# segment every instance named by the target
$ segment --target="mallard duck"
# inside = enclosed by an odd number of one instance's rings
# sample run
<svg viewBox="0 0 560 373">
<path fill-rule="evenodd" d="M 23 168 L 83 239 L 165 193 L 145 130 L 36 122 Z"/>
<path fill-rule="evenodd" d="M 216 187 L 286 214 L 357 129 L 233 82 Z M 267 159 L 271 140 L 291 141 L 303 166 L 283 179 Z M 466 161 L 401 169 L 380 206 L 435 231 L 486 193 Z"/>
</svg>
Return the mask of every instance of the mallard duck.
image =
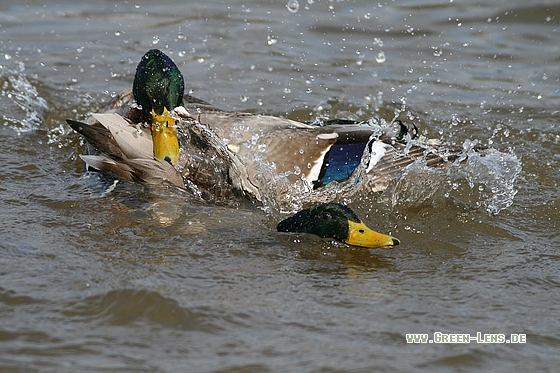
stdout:
<svg viewBox="0 0 560 373">
<path fill-rule="evenodd" d="M 392 246 L 398 245 L 400 242 L 397 238 L 379 233 L 372 230 L 365 225 L 355 213 L 354 211 L 347 206 L 339 203 L 322 203 L 300 211 L 294 215 L 280 222 L 277 226 L 278 232 L 290 232 L 309 233 L 317 235 L 324 238 L 333 238 L 351 245 L 372 248 Z"/>
<path fill-rule="evenodd" d="M 244 198 L 258 203 L 273 198 L 277 200 L 288 199 L 291 194 L 299 194 L 306 204 L 329 202 L 333 199 L 333 192 L 327 187 L 336 182 L 346 191 L 367 178 L 371 191 L 381 191 L 408 165 L 418 159 L 424 159 L 429 166 L 444 167 L 446 162 L 435 151 L 436 145 L 424 146 L 404 141 L 417 135 L 417 128 L 413 125 L 396 124 L 397 131 L 383 131 L 377 127 L 346 121 L 319 126 L 273 116 L 220 110 L 209 103 L 184 93 L 184 80 L 180 71 L 170 58 L 160 51 L 155 49 L 147 52 L 142 58 L 137 68 L 132 90 L 126 90 L 116 97 L 87 123 L 66 120 L 72 128 L 83 135 L 91 145 L 81 157 L 89 167 L 102 171 L 110 171 L 126 179 L 138 181 L 154 186 L 165 184 L 188 189 L 209 201 L 224 201 L 237 198 Z M 314 232 L 313 225 L 303 229 L 302 220 L 312 220 L 321 215 L 326 207 L 305 212 L 282 224 L 277 228 Z M 360 220 L 345 208 L 328 205 L 331 217 L 356 223 Z M 355 242 L 347 235 L 337 232 L 330 235 L 346 242 Z M 387 235 L 382 245 L 395 245 L 399 241 Z M 449 159 L 455 153 L 447 151 Z"/>
</svg>

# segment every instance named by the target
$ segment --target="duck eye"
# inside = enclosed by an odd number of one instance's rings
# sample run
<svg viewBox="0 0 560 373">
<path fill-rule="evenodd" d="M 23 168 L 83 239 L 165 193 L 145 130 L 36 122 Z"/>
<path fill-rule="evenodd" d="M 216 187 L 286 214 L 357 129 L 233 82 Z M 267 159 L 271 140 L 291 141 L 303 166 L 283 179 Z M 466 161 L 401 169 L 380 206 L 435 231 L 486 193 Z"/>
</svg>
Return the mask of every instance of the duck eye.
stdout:
<svg viewBox="0 0 560 373">
<path fill-rule="evenodd" d="M 332 219 L 332 215 L 330 213 L 327 212 L 323 213 L 323 217 L 322 215 L 323 220 L 330 220 Z"/>
<path fill-rule="evenodd" d="M 365 233 L 365 230 L 361 229 L 360 228 L 359 233 Z"/>
</svg>

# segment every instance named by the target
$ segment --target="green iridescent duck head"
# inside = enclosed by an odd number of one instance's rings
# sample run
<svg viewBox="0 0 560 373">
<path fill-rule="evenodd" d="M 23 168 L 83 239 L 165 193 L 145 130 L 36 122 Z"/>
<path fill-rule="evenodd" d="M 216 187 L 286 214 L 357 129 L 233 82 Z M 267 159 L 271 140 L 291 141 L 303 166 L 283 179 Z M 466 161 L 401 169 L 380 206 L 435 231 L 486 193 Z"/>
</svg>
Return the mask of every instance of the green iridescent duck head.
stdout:
<svg viewBox="0 0 560 373">
<path fill-rule="evenodd" d="M 163 115 L 165 110 L 171 111 L 177 107 L 183 105 L 184 85 L 184 79 L 180 71 L 171 58 L 158 49 L 151 49 L 142 58 L 137 67 L 133 87 L 133 94 L 137 104 L 141 106 L 143 112 L 148 116 L 152 115 L 152 110 L 158 115 Z"/>
<path fill-rule="evenodd" d="M 177 107 L 183 105 L 184 85 L 184 79 L 180 71 L 173 61 L 165 54 L 159 50 L 151 49 L 143 56 L 137 67 L 133 87 L 133 94 L 136 102 L 141 108 L 144 114 L 151 119 L 153 144 L 155 157 L 166 161 L 174 165 L 179 158 L 180 150 L 175 122 L 171 112 Z"/>
<path fill-rule="evenodd" d="M 333 238 L 351 245 L 371 248 L 375 248 L 398 245 L 401 242 L 396 238 L 376 232 L 367 227 L 359 218 L 352 209 L 347 206 L 337 203 L 323 203 L 301 211 L 292 216 L 280 222 L 277 227 L 277 231 L 286 232 L 310 233 L 325 238 Z"/>
</svg>

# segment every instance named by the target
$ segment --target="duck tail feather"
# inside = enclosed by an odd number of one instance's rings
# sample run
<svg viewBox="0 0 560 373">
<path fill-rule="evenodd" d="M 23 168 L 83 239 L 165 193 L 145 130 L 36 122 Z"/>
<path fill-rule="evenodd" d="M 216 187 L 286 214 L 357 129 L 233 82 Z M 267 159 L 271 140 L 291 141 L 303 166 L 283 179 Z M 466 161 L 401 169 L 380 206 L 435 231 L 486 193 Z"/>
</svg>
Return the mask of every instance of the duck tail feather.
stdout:
<svg viewBox="0 0 560 373">
<path fill-rule="evenodd" d="M 118 114 L 114 113 L 105 113 L 101 114 L 97 113 L 92 116 L 100 122 L 103 126 L 109 130 L 122 152 L 129 158 L 153 158 L 153 143 L 151 135 L 151 132 L 131 126 L 131 124 Z"/>
<path fill-rule="evenodd" d="M 184 182 L 182 178 L 172 165 L 164 161 L 154 158 L 148 159 L 144 158 L 136 159 L 127 159 L 126 162 L 114 159 L 104 155 L 80 155 L 81 159 L 89 166 L 94 168 L 99 171 L 109 171 L 125 179 L 143 183 L 154 186 L 158 186 L 166 183 L 180 188 L 184 188 Z"/>
<path fill-rule="evenodd" d="M 84 136 L 91 145 L 100 152 L 122 160 L 125 156 L 120 147 L 109 130 L 69 119 L 66 120 L 72 129 Z M 92 153 L 91 149 L 88 148 L 88 152 Z"/>
<path fill-rule="evenodd" d="M 130 167 L 124 163 L 110 158 L 104 155 L 80 155 L 80 157 L 88 166 L 93 168 L 99 171 L 108 171 L 113 173 L 125 179 L 130 180 L 136 180 L 135 171 Z"/>
</svg>

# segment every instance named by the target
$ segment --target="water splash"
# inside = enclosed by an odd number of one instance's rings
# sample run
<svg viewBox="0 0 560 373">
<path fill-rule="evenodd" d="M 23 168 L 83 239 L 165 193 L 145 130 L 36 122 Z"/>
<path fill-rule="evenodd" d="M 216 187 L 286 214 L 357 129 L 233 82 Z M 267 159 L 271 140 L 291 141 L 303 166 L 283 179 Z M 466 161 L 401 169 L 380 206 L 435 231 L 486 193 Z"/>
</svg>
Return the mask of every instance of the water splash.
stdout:
<svg viewBox="0 0 560 373">
<path fill-rule="evenodd" d="M 455 161 L 447 163 L 445 169 L 439 169 L 426 166 L 424 159 L 420 159 L 405 168 L 396 180 L 382 193 L 380 200 L 394 210 L 399 210 L 426 206 L 441 207 L 450 202 L 465 209 L 483 210 L 494 215 L 511 206 L 516 195 L 515 182 L 521 170 L 521 163 L 516 155 L 501 152 L 495 149 L 475 149 L 476 142 L 466 141 L 463 146 L 464 150 Z"/>
<path fill-rule="evenodd" d="M 2 116 L 3 125 L 11 127 L 18 133 L 28 132 L 39 128 L 43 122 L 48 110 L 48 106 L 44 98 L 40 97 L 35 87 L 27 78 L 25 74 L 25 65 L 21 62 L 16 62 L 15 65 L 9 66 L 0 65 L 0 95 L 2 98 L 0 101 L 0 112 Z"/>
<path fill-rule="evenodd" d="M 512 205 L 515 196 L 517 192 L 515 188 L 515 182 L 521 170 L 521 163 L 517 157 L 513 154 L 504 153 L 494 149 L 487 149 L 483 152 L 476 152 L 471 149 L 471 142 L 466 142 L 464 146 L 468 154 L 468 157 L 464 164 L 458 165 L 450 169 L 450 175 L 455 182 L 464 179 L 470 190 L 471 202 L 474 195 L 474 206 L 478 208 L 484 208 L 488 213 L 496 214 Z M 460 193 L 455 197 L 460 199 Z"/>
<path fill-rule="evenodd" d="M 366 172 L 369 163 L 370 155 L 366 152 L 363 156 L 360 164 L 348 180 L 338 182 L 334 181 L 318 189 L 311 189 L 303 177 L 293 183 L 293 176 L 298 174 L 297 170 L 289 171 L 279 175 L 276 171 L 274 165 L 254 159 L 258 169 L 260 187 L 265 211 L 274 216 L 279 216 L 297 211 L 311 204 L 329 201 L 340 201 L 349 203 L 355 200 L 362 205 L 383 203 L 395 211 L 424 206 L 443 207 L 451 203 L 469 210 L 484 210 L 491 214 L 496 214 L 512 205 L 516 193 L 515 182 L 521 170 L 521 161 L 513 154 L 508 154 L 491 148 L 483 149 L 474 142 L 466 141 L 458 155 L 445 148 L 438 150 L 431 147 L 432 142 L 425 139 L 417 140 L 408 139 L 407 144 L 398 151 L 402 157 L 406 155 L 412 145 L 421 145 L 426 149 L 425 154 L 404 168 L 394 180 L 387 180 Z M 444 167 L 438 168 L 426 166 L 428 153 L 435 153 L 448 161 L 443 161 Z M 371 132 L 370 142 L 377 140 L 382 132 L 386 134 L 393 128 L 380 127 Z M 367 125 L 375 126 L 376 121 L 368 121 Z"/>
</svg>

